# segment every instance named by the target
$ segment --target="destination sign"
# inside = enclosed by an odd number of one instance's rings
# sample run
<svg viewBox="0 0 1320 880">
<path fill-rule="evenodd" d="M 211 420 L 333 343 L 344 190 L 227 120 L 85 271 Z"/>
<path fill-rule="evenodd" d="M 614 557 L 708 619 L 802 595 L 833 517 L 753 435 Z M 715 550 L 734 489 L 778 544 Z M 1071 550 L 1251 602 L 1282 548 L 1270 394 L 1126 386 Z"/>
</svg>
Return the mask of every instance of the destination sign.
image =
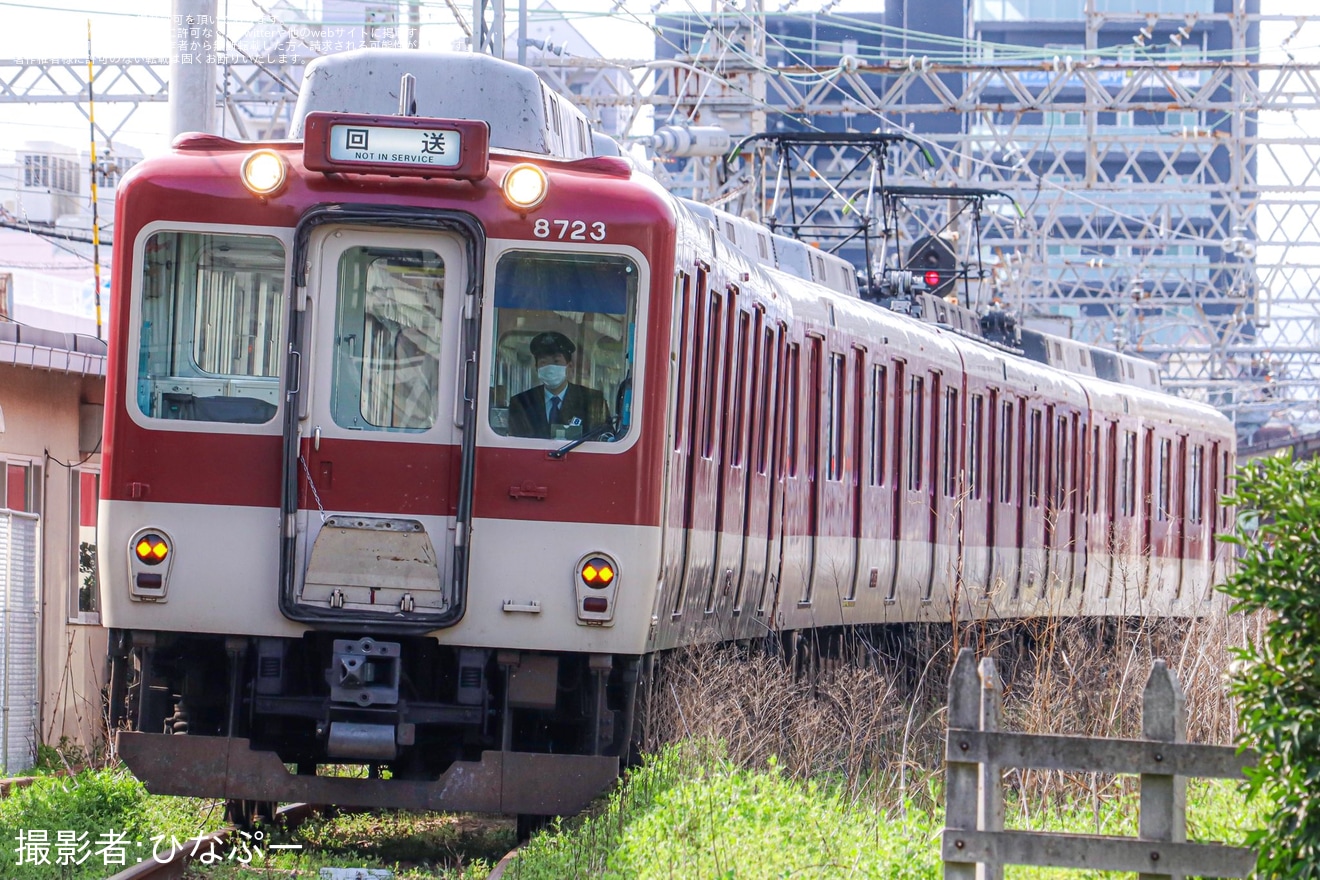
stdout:
<svg viewBox="0 0 1320 880">
<path fill-rule="evenodd" d="M 363 125 L 337 124 L 330 127 L 329 158 L 334 161 L 363 162 L 419 166 L 452 167 L 458 165 L 462 154 L 462 138 L 460 132 L 452 129 L 396 128 Z"/>
<path fill-rule="evenodd" d="M 313 171 L 450 179 L 481 180 L 488 174 L 490 129 L 484 120 L 450 119 L 315 112 L 307 115 L 304 124 L 304 162 L 307 169 Z"/>
</svg>

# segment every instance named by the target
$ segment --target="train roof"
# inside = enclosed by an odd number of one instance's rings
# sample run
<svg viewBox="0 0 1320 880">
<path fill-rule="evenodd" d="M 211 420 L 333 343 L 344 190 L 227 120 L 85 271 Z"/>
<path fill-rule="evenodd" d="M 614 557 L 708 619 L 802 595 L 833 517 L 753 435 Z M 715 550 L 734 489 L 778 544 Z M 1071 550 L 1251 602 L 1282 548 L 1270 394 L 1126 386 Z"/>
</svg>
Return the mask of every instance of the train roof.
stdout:
<svg viewBox="0 0 1320 880">
<path fill-rule="evenodd" d="M 342 112 L 371 115 L 399 115 L 402 77 L 409 74 L 415 78 L 414 107 L 406 114 L 441 119 L 479 119 L 490 124 L 490 148 L 571 160 L 618 153 L 593 133 L 585 115 L 568 100 L 544 84 L 534 71 L 484 54 L 388 49 L 363 49 L 322 56 L 307 64 L 293 116 L 291 136 L 302 138 L 305 118 L 312 112 Z"/>
</svg>

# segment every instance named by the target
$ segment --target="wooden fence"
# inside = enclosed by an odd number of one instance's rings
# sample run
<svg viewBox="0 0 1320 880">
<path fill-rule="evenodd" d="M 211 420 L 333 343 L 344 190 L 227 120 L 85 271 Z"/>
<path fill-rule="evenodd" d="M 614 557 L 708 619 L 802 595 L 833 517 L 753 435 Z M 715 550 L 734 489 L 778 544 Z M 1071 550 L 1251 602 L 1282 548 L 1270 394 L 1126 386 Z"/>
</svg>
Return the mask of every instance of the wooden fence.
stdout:
<svg viewBox="0 0 1320 880">
<path fill-rule="evenodd" d="M 1257 860 L 1253 849 L 1186 841 L 1186 781 L 1187 777 L 1238 778 L 1257 760 L 1253 752 L 1240 753 L 1233 747 L 1186 744 L 1185 698 L 1178 682 L 1162 660 L 1156 660 L 1144 690 L 1141 741 L 1001 732 L 1002 684 L 993 660 L 983 658 L 978 666 L 970 649 L 959 651 L 950 682 L 946 755 L 946 818 L 942 841 L 945 878 L 960 880 L 1000 880 L 1007 864 L 1136 872 L 1142 880 L 1179 877 L 1189 874 L 1219 877 L 1247 877 Z M 1140 775 L 1139 834 L 1137 838 L 1005 830 L 1001 770 L 1010 767 Z"/>
</svg>

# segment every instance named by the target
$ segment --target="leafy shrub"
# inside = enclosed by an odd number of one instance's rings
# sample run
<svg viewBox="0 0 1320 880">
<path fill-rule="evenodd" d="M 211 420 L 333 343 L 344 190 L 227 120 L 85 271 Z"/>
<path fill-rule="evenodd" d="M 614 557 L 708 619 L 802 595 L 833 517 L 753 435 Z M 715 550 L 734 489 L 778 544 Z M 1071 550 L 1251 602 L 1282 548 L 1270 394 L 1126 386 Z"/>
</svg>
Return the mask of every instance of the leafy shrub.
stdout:
<svg viewBox="0 0 1320 880">
<path fill-rule="evenodd" d="M 1227 500 L 1239 507 L 1239 523 L 1234 535 L 1224 538 L 1242 548 L 1237 570 L 1222 590 L 1237 601 L 1237 610 L 1265 612 L 1262 633 L 1256 644 L 1239 649 L 1230 689 L 1239 701 L 1243 743 L 1256 747 L 1261 758 L 1249 775 L 1251 794 L 1263 793 L 1269 800 L 1265 828 L 1249 836 L 1248 843 L 1259 848 L 1258 870 L 1262 876 L 1302 880 L 1320 880 L 1320 691 L 1320 517 L 1320 461 L 1297 462 L 1283 456 L 1256 462 L 1238 474 L 1235 496 Z"/>
</svg>

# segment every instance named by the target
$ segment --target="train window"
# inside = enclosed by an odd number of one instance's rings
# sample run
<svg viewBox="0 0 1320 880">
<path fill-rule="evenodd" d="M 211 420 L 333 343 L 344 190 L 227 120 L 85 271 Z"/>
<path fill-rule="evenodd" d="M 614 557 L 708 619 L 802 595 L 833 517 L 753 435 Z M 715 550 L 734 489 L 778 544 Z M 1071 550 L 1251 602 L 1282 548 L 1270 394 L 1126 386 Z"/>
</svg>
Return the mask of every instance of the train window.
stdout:
<svg viewBox="0 0 1320 880">
<path fill-rule="evenodd" d="M 922 473 L 924 437 L 924 379 L 920 376 L 913 376 L 910 382 L 908 424 L 908 490 L 915 491 L 922 489 Z"/>
<path fill-rule="evenodd" d="M 438 406 L 441 315 L 445 267 L 440 257 L 430 250 L 356 246 L 344 250 L 338 264 L 334 363 L 332 371 L 330 409 L 336 425 L 362 430 L 419 431 L 435 426 Z"/>
<path fill-rule="evenodd" d="M 942 470 L 944 493 L 948 498 L 958 495 L 958 475 L 957 458 L 959 433 L 958 402 L 958 393 L 956 389 L 949 388 L 945 395 L 945 409 L 943 423 L 943 453 Z"/>
<path fill-rule="evenodd" d="M 1188 509 L 1188 519 L 1194 523 L 1201 523 L 1203 516 L 1204 450 L 1201 445 L 1192 446 L 1189 467 L 1189 479 L 1190 491 Z"/>
<path fill-rule="evenodd" d="M 1014 432 L 1014 405 L 1010 400 L 1002 403 L 1002 413 L 999 426 L 999 434 L 998 453 L 1000 457 L 999 490 L 999 502 L 1004 503 L 1011 503 L 1014 497 L 1013 488 Z"/>
<path fill-rule="evenodd" d="M 490 379 L 490 426 L 498 434 L 560 441 L 590 435 L 591 441 L 610 442 L 626 435 L 632 421 L 632 376 L 635 353 L 639 270 L 631 259 L 618 255 L 517 251 L 502 255 L 495 271 L 492 373 Z"/>
<path fill-rule="evenodd" d="M 1102 471 L 1101 464 L 1102 455 L 1101 446 L 1101 427 L 1095 424 L 1092 428 L 1091 472 L 1091 482 L 1089 487 L 1090 503 L 1090 508 L 1093 513 L 1099 513 L 1101 508 L 1101 475 Z"/>
<path fill-rule="evenodd" d="M 1159 444 L 1159 455 L 1157 464 L 1158 472 L 1158 479 L 1157 483 L 1158 491 L 1156 517 L 1162 521 L 1168 519 L 1171 511 L 1172 477 L 1171 457 L 1172 443 L 1167 439 L 1160 439 Z"/>
<path fill-rule="evenodd" d="M 886 418 L 888 382 L 887 369 L 884 365 L 876 365 L 872 367 L 871 398 L 872 407 L 871 415 L 872 449 L 870 468 L 870 484 L 874 486 L 884 485 L 885 479 L 886 443 L 887 427 Z"/>
<path fill-rule="evenodd" d="M 679 347 L 677 354 L 677 381 L 674 388 L 673 435 L 673 444 L 676 451 L 682 448 L 684 434 L 682 417 L 689 373 L 690 339 L 694 333 L 691 327 L 691 278 L 685 273 L 680 271 L 675 280 L 675 299 L 677 306 L 678 322 L 675 328 L 675 333 Z"/>
<path fill-rule="evenodd" d="M 1026 449 L 1027 463 L 1027 501 L 1030 506 L 1035 507 L 1040 505 L 1040 484 L 1041 476 L 1040 457 L 1042 449 L 1040 444 L 1042 421 L 1042 414 L 1038 411 L 1032 410 L 1030 414 Z"/>
<path fill-rule="evenodd" d="M 972 394 L 970 403 L 968 433 L 970 437 L 967 458 L 967 468 L 969 487 L 972 499 L 979 500 L 983 495 L 983 448 L 984 432 L 983 423 L 984 399 L 982 394 Z"/>
<path fill-rule="evenodd" d="M 1122 476 L 1121 497 L 1121 511 L 1124 516 L 1131 516 L 1136 512 L 1137 490 L 1137 437 L 1136 432 L 1125 430 L 1119 470 Z"/>
<path fill-rule="evenodd" d="M 285 250 L 282 242 L 268 236 L 159 231 L 146 241 L 143 261 L 141 333 L 137 358 L 137 404 L 148 417 L 234 423 L 265 423 L 275 416 L 278 401 L 284 300 Z"/>
<path fill-rule="evenodd" d="M 845 356 L 838 354 L 831 354 L 829 375 L 827 427 L 828 445 L 827 478 L 831 480 L 842 480 L 844 471 L 844 413 L 845 391 Z"/>
<path fill-rule="evenodd" d="M 1068 449 L 1067 434 L 1067 417 L 1059 416 L 1056 420 L 1055 440 L 1054 449 L 1055 453 L 1054 460 L 1055 468 L 1054 481 L 1055 497 L 1054 501 L 1056 510 L 1065 510 L 1069 505 L 1069 492 L 1068 467 L 1070 460 L 1067 453 Z"/>
<path fill-rule="evenodd" d="M 750 315 L 743 311 L 737 311 L 736 349 L 731 351 L 731 358 L 735 361 L 729 368 L 729 381 L 734 384 L 734 399 L 732 411 L 727 413 L 733 426 L 731 464 L 735 467 L 741 467 L 744 461 L 745 437 L 748 420 L 747 403 L 748 368 L 755 369 L 754 362 L 749 353 L 750 343 Z"/>
<path fill-rule="evenodd" d="M 759 417 L 757 433 L 756 466 L 757 474 L 767 474 L 769 469 L 770 429 L 772 417 L 772 390 L 774 386 L 773 378 L 775 365 L 774 330 L 766 327 L 762 335 L 759 386 Z M 758 314 L 758 322 L 762 319 Z"/>
<path fill-rule="evenodd" d="M 721 320 L 723 299 L 718 293 L 710 292 L 705 341 L 705 397 L 701 404 L 701 456 L 708 458 L 713 457 L 715 446 L 715 426 L 720 405 L 716 397 L 719 387 L 720 364 L 723 324 Z"/>
<path fill-rule="evenodd" d="M 793 344 L 788 347 L 787 356 L 788 405 L 786 414 L 788 427 L 787 448 L 787 475 L 796 477 L 798 473 L 799 447 L 800 365 L 800 352 L 799 345 Z"/>
</svg>

